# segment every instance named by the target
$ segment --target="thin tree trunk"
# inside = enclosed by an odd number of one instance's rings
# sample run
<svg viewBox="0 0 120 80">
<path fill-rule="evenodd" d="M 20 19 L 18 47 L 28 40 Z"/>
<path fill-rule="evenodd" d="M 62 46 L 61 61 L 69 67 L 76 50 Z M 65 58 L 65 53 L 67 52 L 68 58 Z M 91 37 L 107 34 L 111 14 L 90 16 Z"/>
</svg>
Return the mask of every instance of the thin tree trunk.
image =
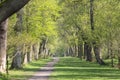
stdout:
<svg viewBox="0 0 120 80">
<path fill-rule="evenodd" d="M 110 42 L 110 51 L 111 63 L 111 67 L 114 67 L 114 63 L 113 56 L 114 58 L 112 47 L 112 42 Z"/>
<path fill-rule="evenodd" d="M 83 51 L 83 44 L 79 44 L 78 47 L 78 59 L 79 57 L 82 61 Z"/>
<path fill-rule="evenodd" d="M 69 56 L 73 56 L 73 50 L 71 46 L 69 49 Z"/>
<path fill-rule="evenodd" d="M 108 40 L 107 45 L 107 57 L 106 55 L 105 59 L 109 59 L 110 57 L 110 40 Z"/>
<path fill-rule="evenodd" d="M 118 48 L 118 63 L 117 66 L 119 70 L 120 68 L 120 48 Z"/>
<path fill-rule="evenodd" d="M 78 47 L 75 43 L 74 50 L 75 48 L 75 52 L 74 57 L 77 57 L 78 55 Z"/>
<path fill-rule="evenodd" d="M 28 55 L 28 60 L 30 63 L 33 59 L 33 46 L 31 44 L 30 49 L 30 51 Z"/>
<path fill-rule="evenodd" d="M 119 43 L 118 48 L 118 63 L 117 66 L 119 70 L 120 68 L 120 46 L 119 48 L 120 44 Z"/>
<path fill-rule="evenodd" d="M 7 39 L 7 26 L 8 28 L 7 20 L 3 21 L 0 25 L 0 73 L 5 73 L 6 69 L 6 51 L 7 41 L 6 43 Z"/>
<path fill-rule="evenodd" d="M 67 48 L 67 50 L 65 54 L 64 53 L 64 57 L 65 57 L 69 55 L 69 48 Z"/>
<path fill-rule="evenodd" d="M 34 44 L 33 46 L 34 58 L 36 60 L 38 60 L 39 50 L 39 45 L 38 44 Z"/>
<path fill-rule="evenodd" d="M 118 47 L 118 62 L 117 66 L 120 70 L 120 47 Z"/>
<path fill-rule="evenodd" d="M 90 45 L 85 42 L 84 47 L 84 54 L 86 54 L 86 61 L 92 62 L 90 61 L 92 61 L 92 55 L 91 51 L 92 49 L 91 45 Z"/>
<path fill-rule="evenodd" d="M 27 64 L 28 62 L 28 48 L 24 43 L 23 48 L 23 53 L 24 57 L 23 55 L 24 60 L 23 58 L 23 64 Z"/>
</svg>

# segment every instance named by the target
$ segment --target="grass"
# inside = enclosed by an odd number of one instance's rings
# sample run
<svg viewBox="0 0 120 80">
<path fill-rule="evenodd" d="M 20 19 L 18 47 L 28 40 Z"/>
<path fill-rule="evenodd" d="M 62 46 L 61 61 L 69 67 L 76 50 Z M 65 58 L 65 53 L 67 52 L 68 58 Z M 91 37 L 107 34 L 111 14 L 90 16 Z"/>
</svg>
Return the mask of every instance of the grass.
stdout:
<svg viewBox="0 0 120 80">
<path fill-rule="evenodd" d="M 98 64 L 91 62 L 82 61 L 77 58 L 73 58 L 70 57 L 66 58 L 60 58 L 59 64 L 58 62 L 55 66 L 55 69 L 50 78 L 50 80 L 120 80 L 120 71 L 118 69 L 112 68 L 108 66 L 102 66 Z"/>
<path fill-rule="evenodd" d="M 8 80 L 26 80 L 33 75 L 36 71 L 40 69 L 40 67 L 44 66 L 46 63 L 52 60 L 51 58 L 47 59 L 41 59 L 37 61 L 34 61 L 24 66 L 24 68 L 20 70 L 10 70 L 9 72 L 9 76 L 12 77 Z M 4 80 L 4 79 L 3 78 L 3 80 Z"/>
</svg>

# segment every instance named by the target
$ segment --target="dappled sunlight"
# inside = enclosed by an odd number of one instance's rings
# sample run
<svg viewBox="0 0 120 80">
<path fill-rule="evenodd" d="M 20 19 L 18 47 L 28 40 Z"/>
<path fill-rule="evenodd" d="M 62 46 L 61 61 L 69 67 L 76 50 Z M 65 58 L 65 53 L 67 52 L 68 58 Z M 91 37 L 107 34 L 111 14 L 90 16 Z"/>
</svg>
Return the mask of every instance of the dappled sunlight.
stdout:
<svg viewBox="0 0 120 80">
<path fill-rule="evenodd" d="M 82 61 L 77 58 L 61 58 L 61 61 L 57 64 L 55 65 L 55 69 L 52 75 L 50 80 L 109 80 L 107 79 L 111 80 L 116 79 L 120 79 L 120 71 L 117 69 L 112 68 L 107 66 L 101 66 L 95 63 L 91 62 L 92 63 Z M 60 65 L 63 64 L 65 65 Z M 77 63 L 79 64 L 76 64 Z"/>
</svg>

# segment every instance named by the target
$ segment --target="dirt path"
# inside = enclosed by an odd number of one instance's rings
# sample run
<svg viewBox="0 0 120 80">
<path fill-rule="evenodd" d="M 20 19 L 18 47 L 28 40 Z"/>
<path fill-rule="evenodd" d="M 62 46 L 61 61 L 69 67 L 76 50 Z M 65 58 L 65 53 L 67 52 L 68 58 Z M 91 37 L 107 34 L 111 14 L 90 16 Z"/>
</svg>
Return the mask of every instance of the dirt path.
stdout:
<svg viewBox="0 0 120 80">
<path fill-rule="evenodd" d="M 54 59 L 53 57 L 53 61 L 47 63 L 45 67 L 43 67 L 37 72 L 33 75 L 34 76 L 27 80 L 48 80 L 48 79 L 52 72 L 54 68 L 53 66 L 55 66 L 53 65 L 59 61 L 59 58 L 55 57 Z"/>
</svg>

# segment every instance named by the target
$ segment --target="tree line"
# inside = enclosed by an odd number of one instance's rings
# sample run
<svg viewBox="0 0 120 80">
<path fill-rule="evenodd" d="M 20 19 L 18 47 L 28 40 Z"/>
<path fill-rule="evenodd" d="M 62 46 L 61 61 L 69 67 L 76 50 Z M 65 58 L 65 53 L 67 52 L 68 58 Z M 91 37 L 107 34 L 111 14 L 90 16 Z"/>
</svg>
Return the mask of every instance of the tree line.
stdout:
<svg viewBox="0 0 120 80">
<path fill-rule="evenodd" d="M 0 3 L 0 58 L 0 72 L 3 73 L 6 71 L 6 64 L 10 63 L 10 69 L 20 69 L 26 64 L 34 60 L 38 60 L 40 58 L 46 58 L 50 56 L 68 56 L 77 57 L 81 59 L 81 60 L 85 60 L 91 62 L 95 60 L 95 61 L 101 65 L 107 64 L 103 61 L 106 59 L 110 59 L 111 61 L 111 66 L 114 66 L 114 59 L 118 59 L 118 65 L 120 65 L 120 44 L 119 40 L 120 38 L 119 34 L 120 28 L 119 29 L 120 24 L 119 21 L 120 13 L 119 15 L 120 8 L 120 4 L 119 0 L 101 0 L 97 1 L 93 0 L 42 0 L 36 0 L 32 1 L 28 0 L 2 0 Z M 21 8 L 25 5 L 27 5 L 23 8 Z"/>
<path fill-rule="evenodd" d="M 101 0 L 97 1 L 93 0 L 60 0 L 60 6 L 62 6 L 62 8 L 60 12 L 61 15 L 59 19 L 58 18 L 59 29 L 58 27 L 59 34 L 64 43 L 66 43 L 68 44 L 64 46 L 67 48 L 63 49 L 64 56 L 73 56 L 78 57 L 81 59 L 85 59 L 86 61 L 90 61 L 90 62 L 95 60 L 96 61 L 101 65 L 105 65 L 106 63 L 103 61 L 106 59 L 111 59 L 111 66 L 114 66 L 114 59 L 118 61 L 118 66 L 120 62 L 119 57 L 119 38 L 120 38 L 118 34 L 119 34 L 119 16 L 120 18 L 119 12 L 120 8 L 120 4 L 118 0 L 107 0 L 105 1 Z"/>
</svg>

